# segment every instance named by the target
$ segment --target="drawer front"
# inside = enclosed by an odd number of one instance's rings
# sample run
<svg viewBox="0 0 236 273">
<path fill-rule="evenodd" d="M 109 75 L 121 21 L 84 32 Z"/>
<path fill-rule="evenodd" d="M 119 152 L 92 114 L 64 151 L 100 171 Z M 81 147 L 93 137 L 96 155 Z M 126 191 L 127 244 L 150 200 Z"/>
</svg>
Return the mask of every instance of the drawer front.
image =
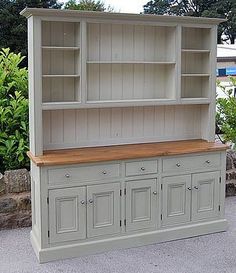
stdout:
<svg viewBox="0 0 236 273">
<path fill-rule="evenodd" d="M 169 158 L 163 159 L 163 172 L 178 172 L 196 170 L 200 169 L 206 170 L 204 169 L 209 169 L 220 166 L 220 154 L 206 154 L 204 155 L 192 156 Z"/>
<path fill-rule="evenodd" d="M 102 165 L 90 166 L 72 167 L 56 169 L 49 169 L 48 172 L 48 180 L 50 184 L 51 184 L 74 183 L 79 182 L 91 181 L 109 179 L 114 178 L 118 178 L 120 175 L 120 164 L 106 164 Z"/>
<path fill-rule="evenodd" d="M 132 176 L 148 174 L 152 174 L 157 173 L 158 169 L 157 162 L 157 160 L 153 160 L 151 161 L 143 161 L 127 162 L 125 166 L 126 166 L 125 170 L 126 172 L 126 176 Z"/>
</svg>

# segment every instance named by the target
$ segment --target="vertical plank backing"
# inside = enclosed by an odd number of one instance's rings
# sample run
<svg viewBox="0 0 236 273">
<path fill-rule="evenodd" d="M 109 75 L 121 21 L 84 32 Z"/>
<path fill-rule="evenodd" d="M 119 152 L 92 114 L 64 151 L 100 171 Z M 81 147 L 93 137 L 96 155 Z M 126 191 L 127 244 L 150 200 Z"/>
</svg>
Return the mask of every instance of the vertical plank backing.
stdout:
<svg viewBox="0 0 236 273">
<path fill-rule="evenodd" d="M 152 106 L 138 107 L 116 108 L 92 109 L 68 110 L 63 110 L 45 111 L 43 116 L 44 120 L 44 148 L 47 149 L 71 147 L 95 146 L 104 145 L 162 141 L 166 140 L 187 139 L 196 139 L 201 137 L 202 127 L 204 112 L 208 110 L 208 105 L 203 110 L 202 106 L 196 105 L 180 105 L 178 106 Z"/>
<path fill-rule="evenodd" d="M 63 126 L 64 124 L 63 133 L 63 142 L 66 143 L 75 143 L 76 139 L 76 111 L 74 110 L 64 110 L 63 113 Z"/>
</svg>

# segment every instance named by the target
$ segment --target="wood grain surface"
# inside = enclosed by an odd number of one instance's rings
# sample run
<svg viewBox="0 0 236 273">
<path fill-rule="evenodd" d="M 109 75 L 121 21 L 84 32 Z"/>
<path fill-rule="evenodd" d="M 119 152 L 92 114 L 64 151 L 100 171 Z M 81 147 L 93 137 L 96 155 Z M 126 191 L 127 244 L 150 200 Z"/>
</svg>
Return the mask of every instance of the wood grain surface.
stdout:
<svg viewBox="0 0 236 273">
<path fill-rule="evenodd" d="M 53 150 L 44 151 L 44 154 L 41 156 L 33 156 L 31 152 L 27 152 L 29 157 L 37 166 L 45 166 L 73 164 L 84 163 L 88 163 L 104 161 L 123 160 L 128 159 L 143 158 L 160 156 L 175 155 L 204 152 L 219 151 L 227 149 L 227 145 L 219 143 L 209 142 L 202 140 L 187 140 L 183 141 L 175 141 L 154 143 L 136 144 L 109 146 L 100 147 L 78 148 L 71 149 Z"/>
</svg>

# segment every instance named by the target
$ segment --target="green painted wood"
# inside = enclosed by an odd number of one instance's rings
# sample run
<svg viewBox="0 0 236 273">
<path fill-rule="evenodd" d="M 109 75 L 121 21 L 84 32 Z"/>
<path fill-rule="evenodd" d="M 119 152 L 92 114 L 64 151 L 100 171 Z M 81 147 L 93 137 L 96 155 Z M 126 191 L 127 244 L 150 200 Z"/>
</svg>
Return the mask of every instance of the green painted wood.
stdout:
<svg viewBox="0 0 236 273">
<path fill-rule="evenodd" d="M 49 216 L 50 214 L 49 223 L 49 230 L 50 232 L 49 237 L 50 243 L 66 242 L 71 240 L 86 239 L 86 204 L 85 200 L 86 196 L 86 187 L 74 187 L 76 188 L 58 189 L 49 191 Z"/>
<path fill-rule="evenodd" d="M 210 172 L 194 174 L 192 176 L 192 185 L 193 189 L 192 194 L 192 220 L 197 221 L 195 220 L 199 220 L 208 219 L 219 215 L 219 196 L 220 182 L 219 184 L 220 172 L 218 171 L 216 172 Z"/>
<path fill-rule="evenodd" d="M 157 189 L 157 179 L 147 179 L 143 180 L 139 180 L 126 182 L 126 231 L 140 230 L 150 228 L 155 228 L 157 221 L 157 200 L 158 196 Z"/>
<path fill-rule="evenodd" d="M 99 185 L 87 186 L 87 232 L 88 238 L 91 237 L 109 234 L 115 234 L 120 232 L 120 183 L 112 183 L 110 184 L 105 184 Z"/>
<path fill-rule="evenodd" d="M 190 204 L 191 200 L 191 175 L 180 175 L 182 176 L 164 177 L 162 183 L 163 187 L 162 194 L 162 215 L 163 213 L 162 225 L 172 225 L 184 223 L 190 221 L 190 216 L 191 208 Z"/>
</svg>

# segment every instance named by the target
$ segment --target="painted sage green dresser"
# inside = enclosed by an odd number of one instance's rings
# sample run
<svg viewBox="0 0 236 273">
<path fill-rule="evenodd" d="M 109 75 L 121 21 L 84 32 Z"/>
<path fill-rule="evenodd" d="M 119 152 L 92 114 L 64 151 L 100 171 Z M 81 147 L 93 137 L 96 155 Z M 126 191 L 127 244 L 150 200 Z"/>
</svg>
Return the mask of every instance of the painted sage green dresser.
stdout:
<svg viewBox="0 0 236 273">
<path fill-rule="evenodd" d="M 31 243 L 40 262 L 101 252 L 106 250 L 137 246 L 217 232 L 226 230 L 227 223 L 224 217 L 225 157 L 226 145 L 214 143 L 216 47 L 217 25 L 224 20 L 204 18 L 144 15 L 26 8 L 20 13 L 28 18 L 30 122 L 30 150 L 32 185 L 32 222 Z"/>
</svg>

